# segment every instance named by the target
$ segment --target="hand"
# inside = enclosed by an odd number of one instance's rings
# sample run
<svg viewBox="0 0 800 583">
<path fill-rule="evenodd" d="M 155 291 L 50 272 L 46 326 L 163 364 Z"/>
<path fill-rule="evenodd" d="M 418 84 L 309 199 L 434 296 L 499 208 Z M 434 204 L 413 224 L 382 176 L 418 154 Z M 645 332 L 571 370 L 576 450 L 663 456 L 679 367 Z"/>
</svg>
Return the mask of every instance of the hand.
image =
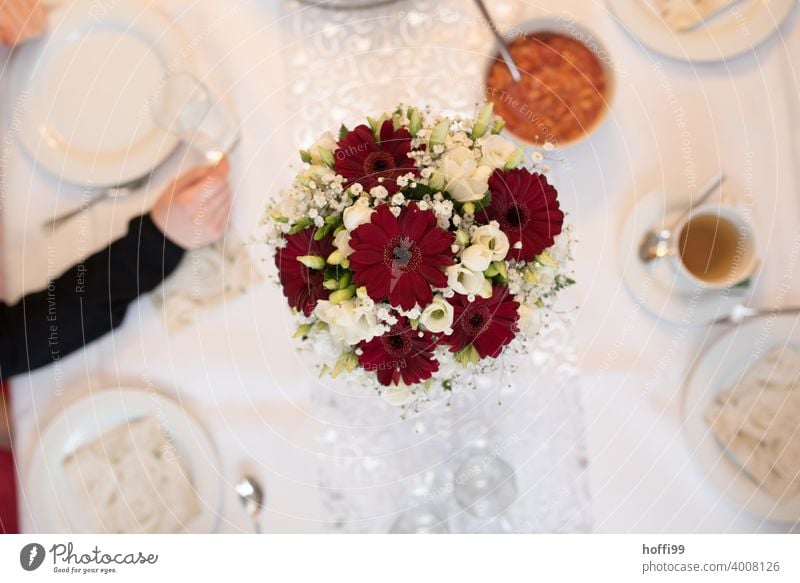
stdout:
<svg viewBox="0 0 800 583">
<path fill-rule="evenodd" d="M 229 164 L 225 157 L 219 164 L 213 167 L 197 167 L 177 179 L 165 189 L 151 211 L 152 220 L 168 239 L 187 250 L 199 248 L 219 240 L 225 232 L 231 207 L 231 190 L 228 182 Z"/>
<path fill-rule="evenodd" d="M 11 47 L 41 35 L 45 31 L 47 23 L 46 12 L 37 0 L 0 0 L 0 44 Z"/>
</svg>

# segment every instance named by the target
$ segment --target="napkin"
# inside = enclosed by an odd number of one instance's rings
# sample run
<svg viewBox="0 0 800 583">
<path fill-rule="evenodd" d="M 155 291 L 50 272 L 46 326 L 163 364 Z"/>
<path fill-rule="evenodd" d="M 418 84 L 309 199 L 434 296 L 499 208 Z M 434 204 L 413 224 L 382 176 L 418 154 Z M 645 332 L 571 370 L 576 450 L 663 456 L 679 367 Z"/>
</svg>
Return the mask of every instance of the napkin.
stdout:
<svg viewBox="0 0 800 583">
<path fill-rule="evenodd" d="M 176 332 L 197 321 L 204 312 L 212 311 L 224 303 L 244 294 L 254 285 L 261 281 L 261 274 L 256 268 L 244 243 L 233 234 L 229 232 L 222 241 L 198 250 L 188 252 L 175 272 L 151 296 L 154 306 L 161 315 L 168 332 Z"/>
</svg>

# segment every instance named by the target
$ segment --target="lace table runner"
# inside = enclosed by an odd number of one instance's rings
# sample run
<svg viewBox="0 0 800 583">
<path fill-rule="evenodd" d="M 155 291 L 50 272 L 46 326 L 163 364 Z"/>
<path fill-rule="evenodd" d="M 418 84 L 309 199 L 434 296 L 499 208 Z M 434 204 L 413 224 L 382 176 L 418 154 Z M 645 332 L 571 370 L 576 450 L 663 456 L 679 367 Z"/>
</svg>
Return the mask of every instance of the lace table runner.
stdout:
<svg viewBox="0 0 800 583">
<path fill-rule="evenodd" d="M 433 507 L 448 531 L 584 532 L 592 529 L 578 379 L 566 337 L 568 323 L 552 321 L 539 339 L 536 349 L 511 378 L 481 378 L 482 390 L 452 396 L 449 403 L 437 403 L 418 414 L 401 419 L 401 410 L 340 384 L 315 397 L 319 416 L 326 428 L 321 435 L 320 480 L 330 530 L 342 532 L 385 532 L 401 517 L 422 507 Z M 481 83 L 493 42 L 471 3 L 457 0 L 400 1 L 385 7 L 356 11 L 321 10 L 293 1 L 283 3 L 282 30 L 292 144 L 297 148 L 306 147 L 324 131 L 362 120 L 365 116 L 393 108 L 399 102 L 429 105 L 436 111 L 472 113 L 481 97 Z M 487 436 L 491 452 L 514 467 L 519 496 L 499 520 L 477 519 L 460 509 L 453 495 L 454 480 L 470 432 Z M 497 17 L 513 23 L 523 20 L 521 2 L 493 2 Z"/>
</svg>

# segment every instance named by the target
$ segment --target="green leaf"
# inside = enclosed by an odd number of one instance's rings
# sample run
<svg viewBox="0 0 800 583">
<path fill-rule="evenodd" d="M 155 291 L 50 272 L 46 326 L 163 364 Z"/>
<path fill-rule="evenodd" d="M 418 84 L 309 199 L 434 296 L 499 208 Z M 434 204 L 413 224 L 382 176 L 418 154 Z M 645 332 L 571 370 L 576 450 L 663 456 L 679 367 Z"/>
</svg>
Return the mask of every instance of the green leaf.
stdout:
<svg viewBox="0 0 800 583">
<path fill-rule="evenodd" d="M 492 199 L 491 191 L 487 191 L 483 198 L 473 203 L 474 207 L 474 212 L 479 212 L 490 206 Z"/>
<path fill-rule="evenodd" d="M 435 189 L 428 185 L 418 183 L 414 188 L 410 188 L 405 191 L 406 197 L 413 200 L 422 200 L 425 195 L 431 195 L 439 191 Z"/>
<path fill-rule="evenodd" d="M 300 154 L 301 160 L 305 163 L 309 163 L 309 164 L 313 161 L 309 152 L 305 150 L 300 150 Z"/>
<path fill-rule="evenodd" d="M 349 131 L 347 127 L 343 124 L 340 126 L 339 133 L 339 139 L 341 140 L 345 138 L 348 135 Z"/>
</svg>

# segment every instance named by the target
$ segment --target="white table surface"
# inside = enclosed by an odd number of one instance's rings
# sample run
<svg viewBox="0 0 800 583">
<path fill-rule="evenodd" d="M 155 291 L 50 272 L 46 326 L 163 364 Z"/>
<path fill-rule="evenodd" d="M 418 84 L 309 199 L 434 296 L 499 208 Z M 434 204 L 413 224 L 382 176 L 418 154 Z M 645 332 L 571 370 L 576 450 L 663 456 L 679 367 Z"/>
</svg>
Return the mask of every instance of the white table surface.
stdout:
<svg viewBox="0 0 800 583">
<path fill-rule="evenodd" d="M 512 22 L 568 10 L 600 36 L 615 59 L 619 77 L 612 115 L 591 141 L 565 152 L 567 165 L 553 169 L 554 180 L 580 240 L 576 260 L 578 283 L 565 301 L 578 304 L 572 334 L 582 378 L 595 529 L 602 532 L 781 532 L 787 527 L 762 523 L 731 506 L 697 478 L 679 434 L 678 400 L 683 379 L 700 351 L 719 331 L 668 324 L 636 305 L 620 280 L 616 257 L 616 242 L 622 218 L 638 198 L 657 188 L 678 192 L 685 187 L 687 169 L 702 178 L 722 167 L 735 189 L 752 192 L 767 259 L 756 284 L 754 301 L 768 306 L 789 277 L 785 303 L 800 302 L 800 286 L 790 284 L 800 240 L 800 110 L 797 69 L 800 65 L 800 15 L 796 8 L 775 36 L 750 54 L 723 64 L 697 66 L 674 62 L 648 52 L 615 23 L 601 0 L 521 2 L 498 0 L 492 4 L 501 21 Z M 122 328 L 85 350 L 43 370 L 13 379 L 14 449 L 20 464 L 22 528 L 35 531 L 26 511 L 24 471 L 41 429 L 76 395 L 113 384 L 153 385 L 169 392 L 176 386 L 209 428 L 221 453 L 225 480 L 234 480 L 251 462 L 269 484 L 270 496 L 282 504 L 268 507 L 265 523 L 272 532 L 321 531 L 323 516 L 316 485 L 312 442 L 319 428 L 307 398 L 316 383 L 287 338 L 292 322 L 266 307 L 282 302 L 279 290 L 269 283 L 205 316 L 187 331 L 169 337 L 147 299 L 132 307 Z M 323 67 L 286 61 L 288 42 L 324 51 L 336 33 L 310 12 L 306 32 L 288 28 L 293 5 L 269 1 L 170 0 L 161 3 L 181 24 L 210 84 L 234 104 L 246 130 L 232 162 L 236 195 L 233 228 L 244 237 L 253 230 L 265 199 L 290 180 L 297 146 L 314 137 L 297 131 L 302 124 L 290 89 L 305 74 L 309 92 L 318 92 L 321 112 L 335 119 L 338 112 Z M 42 287 L 50 277 L 123 232 L 128 218 L 146 209 L 158 191 L 100 206 L 51 236 L 38 227 L 45 218 L 80 201 L 81 191 L 39 173 L 13 140 L 13 111 L 5 94 L 2 115 L 6 289 L 9 299 Z M 430 53 L 457 63 L 458 50 L 437 47 L 436 24 L 453 18 L 453 13 L 434 12 L 424 44 L 405 46 L 408 37 L 396 40 L 403 49 L 385 55 L 395 77 L 414 76 L 414 68 L 399 65 Z M 463 88 L 476 85 L 475 71 L 444 66 L 432 84 L 448 82 L 454 89 L 453 108 L 466 107 L 475 99 Z M 245 531 L 249 526 L 231 493 L 225 500 L 223 531 Z M 492 46 L 466 1 L 455 14 L 477 38 L 485 38 L 484 55 Z M 395 7 L 408 19 L 425 18 L 418 2 Z M 338 47 L 342 71 L 348 71 L 348 51 L 364 50 L 355 38 L 353 46 Z M 183 161 L 179 156 L 156 176 L 162 185 Z M 410 96 L 390 83 L 386 106 Z M 435 105 L 449 100 L 439 91 L 428 100 Z M 681 158 L 684 142 L 689 145 L 689 159 Z"/>
</svg>

